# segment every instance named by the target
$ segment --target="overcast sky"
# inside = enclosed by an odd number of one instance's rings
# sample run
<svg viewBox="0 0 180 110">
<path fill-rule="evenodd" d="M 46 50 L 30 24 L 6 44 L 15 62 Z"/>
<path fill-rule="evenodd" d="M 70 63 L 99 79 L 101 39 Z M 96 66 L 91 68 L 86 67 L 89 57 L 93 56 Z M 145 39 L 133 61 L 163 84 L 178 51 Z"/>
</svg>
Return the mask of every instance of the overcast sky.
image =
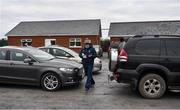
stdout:
<svg viewBox="0 0 180 110">
<path fill-rule="evenodd" d="M 109 28 L 110 21 L 111 22 L 116 22 L 139 21 L 143 21 L 166 20 L 180 20 L 180 0 L 0 0 L 0 37 L 5 37 L 4 35 L 20 22 L 23 21 L 56 20 L 60 20 L 83 19 L 101 19 L 102 27 L 103 28 Z M 103 31 L 103 36 L 107 38 L 107 32 Z"/>
</svg>

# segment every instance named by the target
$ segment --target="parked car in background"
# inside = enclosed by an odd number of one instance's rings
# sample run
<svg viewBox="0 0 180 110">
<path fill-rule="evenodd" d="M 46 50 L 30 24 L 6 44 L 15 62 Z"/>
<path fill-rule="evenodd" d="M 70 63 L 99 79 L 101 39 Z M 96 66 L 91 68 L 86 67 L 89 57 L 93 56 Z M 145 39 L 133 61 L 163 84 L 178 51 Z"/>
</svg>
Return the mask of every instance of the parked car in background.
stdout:
<svg viewBox="0 0 180 110">
<path fill-rule="evenodd" d="M 118 50 L 119 44 L 119 42 L 114 42 L 110 43 L 108 51 L 108 59 L 110 57 L 111 51 L 112 50 Z"/>
<path fill-rule="evenodd" d="M 124 38 L 120 38 L 123 39 L 119 42 L 112 43 L 109 48 L 110 48 L 109 53 L 109 71 L 114 72 L 116 68 L 117 64 L 118 59 L 117 61 L 119 53 L 126 43 L 124 40 Z"/>
<path fill-rule="evenodd" d="M 103 55 L 103 51 L 100 45 L 93 45 L 93 46 L 95 49 L 98 57 L 102 57 Z"/>
<path fill-rule="evenodd" d="M 173 90 L 180 89 L 180 47 L 180 36 L 161 36 L 158 35 L 154 36 L 136 36 L 132 38 L 129 39 L 127 43 L 123 48 L 120 53 L 118 61 L 118 66 L 117 70 L 113 73 L 116 80 L 121 83 L 130 83 L 135 90 L 137 89 L 140 94 L 145 98 L 159 98 L 163 96 L 167 89 Z"/>
<path fill-rule="evenodd" d="M 77 84 L 81 81 L 83 72 L 83 68 L 81 64 L 71 61 L 60 59 L 58 59 L 51 55 L 45 52 L 35 48 L 31 47 L 20 47 L 8 46 L 6 47 L 1 47 L 0 50 L 0 83 L 10 83 L 14 84 L 33 85 L 40 86 L 45 90 L 49 91 L 53 91 L 57 90 L 62 86 L 69 84 Z"/>
<path fill-rule="evenodd" d="M 56 58 L 67 59 L 72 60 L 77 62 L 80 63 L 81 63 L 81 57 L 80 59 L 79 54 L 72 50 L 64 47 L 58 46 L 48 46 L 46 47 L 42 47 L 38 48 L 40 49 L 51 54 L 52 55 L 58 57 Z M 99 58 L 95 58 L 93 70 L 93 72 L 97 72 L 101 70 L 102 68 L 102 63 L 100 59 Z"/>
</svg>

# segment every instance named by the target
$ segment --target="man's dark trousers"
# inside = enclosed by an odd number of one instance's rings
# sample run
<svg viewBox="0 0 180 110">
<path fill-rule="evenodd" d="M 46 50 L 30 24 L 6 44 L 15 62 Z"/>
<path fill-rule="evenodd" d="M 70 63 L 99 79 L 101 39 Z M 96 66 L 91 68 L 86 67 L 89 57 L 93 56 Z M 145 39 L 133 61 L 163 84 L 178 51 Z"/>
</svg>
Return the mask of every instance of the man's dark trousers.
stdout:
<svg viewBox="0 0 180 110">
<path fill-rule="evenodd" d="M 93 64 L 94 63 L 85 63 L 83 64 L 85 72 L 85 73 L 87 76 L 86 85 L 85 83 L 85 88 L 89 88 L 88 89 L 93 85 L 96 83 L 95 82 L 92 76 Z"/>
</svg>

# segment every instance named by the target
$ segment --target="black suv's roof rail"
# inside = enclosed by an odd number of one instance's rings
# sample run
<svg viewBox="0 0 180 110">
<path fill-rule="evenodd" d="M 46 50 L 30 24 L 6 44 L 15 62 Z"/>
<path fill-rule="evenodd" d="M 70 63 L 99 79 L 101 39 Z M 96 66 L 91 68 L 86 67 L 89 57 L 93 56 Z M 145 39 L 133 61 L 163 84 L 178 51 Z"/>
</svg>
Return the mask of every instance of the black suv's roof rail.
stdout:
<svg viewBox="0 0 180 110">
<path fill-rule="evenodd" d="M 147 37 L 145 36 L 150 37 L 157 37 L 164 36 L 171 37 L 169 36 L 174 37 L 180 37 L 180 35 L 136 35 L 132 37 L 135 38 Z"/>
<path fill-rule="evenodd" d="M 141 37 L 150 36 L 155 37 L 159 37 L 161 35 L 136 35 L 133 37 Z"/>
</svg>

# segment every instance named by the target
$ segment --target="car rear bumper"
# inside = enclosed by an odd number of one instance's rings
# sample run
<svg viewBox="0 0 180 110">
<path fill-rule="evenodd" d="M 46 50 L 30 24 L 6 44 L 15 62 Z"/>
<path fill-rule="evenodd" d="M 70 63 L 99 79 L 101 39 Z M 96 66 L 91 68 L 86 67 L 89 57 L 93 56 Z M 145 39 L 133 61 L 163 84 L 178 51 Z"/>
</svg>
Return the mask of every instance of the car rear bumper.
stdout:
<svg viewBox="0 0 180 110">
<path fill-rule="evenodd" d="M 138 80 L 139 79 L 139 75 L 136 70 L 131 70 L 127 69 L 129 70 L 125 69 L 117 69 L 117 71 L 113 73 L 116 78 L 115 78 L 118 82 L 123 83 L 131 83 Z"/>
</svg>

